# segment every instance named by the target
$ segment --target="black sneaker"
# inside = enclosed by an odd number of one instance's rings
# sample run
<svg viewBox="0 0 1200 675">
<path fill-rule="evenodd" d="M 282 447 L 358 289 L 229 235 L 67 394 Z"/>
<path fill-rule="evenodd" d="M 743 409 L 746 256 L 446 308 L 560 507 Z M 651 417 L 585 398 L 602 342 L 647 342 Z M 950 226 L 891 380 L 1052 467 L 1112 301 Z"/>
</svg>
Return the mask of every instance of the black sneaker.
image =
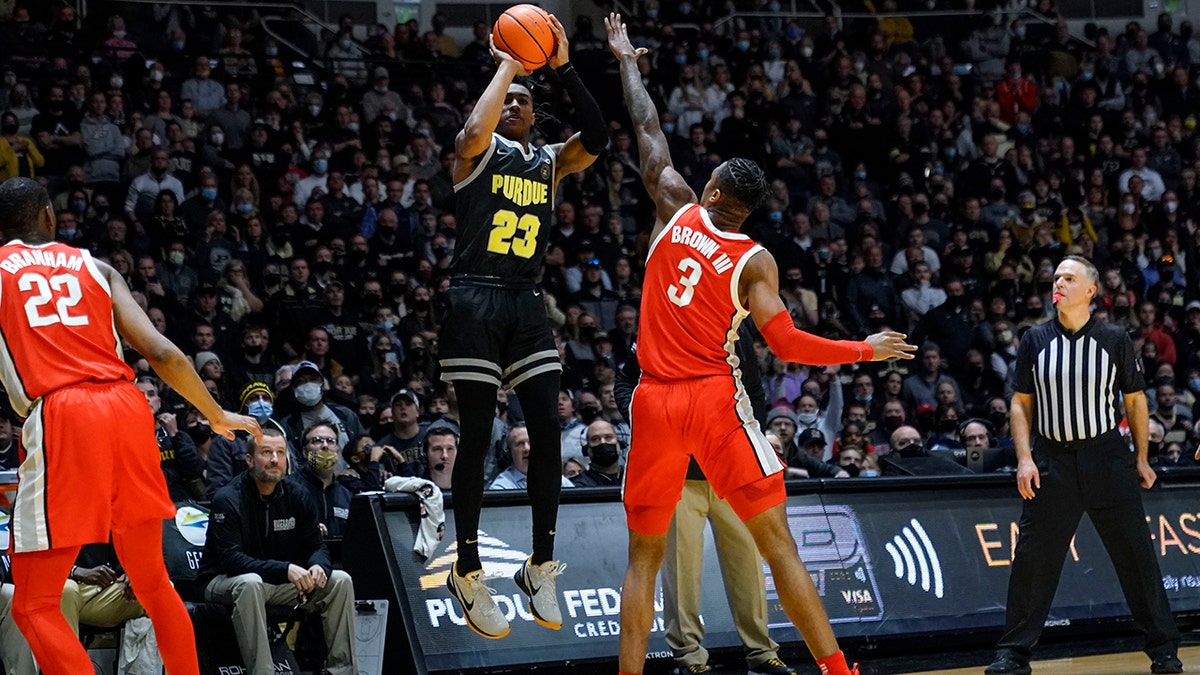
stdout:
<svg viewBox="0 0 1200 675">
<path fill-rule="evenodd" d="M 1174 654 L 1169 654 L 1154 658 L 1151 665 L 1151 672 L 1157 674 L 1167 674 L 1184 673 L 1183 665 L 1179 658 Z"/>
<path fill-rule="evenodd" d="M 749 669 L 748 675 L 796 675 L 796 670 L 786 665 L 783 661 L 778 658 L 773 658 Z"/>
<path fill-rule="evenodd" d="M 697 665 L 688 665 L 690 666 L 679 665 L 672 671 L 673 675 L 689 675 L 693 673 L 705 673 L 716 672 L 706 664 L 699 664 Z"/>
<path fill-rule="evenodd" d="M 1032 671 L 1030 666 L 1010 656 L 998 657 L 991 665 L 985 669 L 985 675 L 1031 675 Z"/>
</svg>

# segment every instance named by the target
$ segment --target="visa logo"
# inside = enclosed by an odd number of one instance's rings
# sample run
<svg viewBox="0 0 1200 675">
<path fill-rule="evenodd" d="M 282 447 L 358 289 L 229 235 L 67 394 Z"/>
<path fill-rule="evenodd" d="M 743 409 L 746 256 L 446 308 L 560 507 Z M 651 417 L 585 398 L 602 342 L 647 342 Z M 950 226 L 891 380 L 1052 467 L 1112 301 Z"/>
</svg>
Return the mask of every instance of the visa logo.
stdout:
<svg viewBox="0 0 1200 675">
<path fill-rule="evenodd" d="M 856 589 L 854 590 L 842 590 L 841 594 L 847 604 L 873 604 L 874 600 L 869 589 Z"/>
</svg>

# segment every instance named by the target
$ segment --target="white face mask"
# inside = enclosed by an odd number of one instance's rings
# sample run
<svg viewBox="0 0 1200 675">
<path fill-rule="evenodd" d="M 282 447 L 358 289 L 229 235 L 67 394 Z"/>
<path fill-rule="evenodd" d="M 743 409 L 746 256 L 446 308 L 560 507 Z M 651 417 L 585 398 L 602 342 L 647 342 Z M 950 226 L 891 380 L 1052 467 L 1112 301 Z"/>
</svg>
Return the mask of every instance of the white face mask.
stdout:
<svg viewBox="0 0 1200 675">
<path fill-rule="evenodd" d="M 1122 210 L 1125 214 L 1132 215 L 1136 209 L 1136 205 L 1133 203 L 1126 203 L 1122 205 Z"/>
</svg>

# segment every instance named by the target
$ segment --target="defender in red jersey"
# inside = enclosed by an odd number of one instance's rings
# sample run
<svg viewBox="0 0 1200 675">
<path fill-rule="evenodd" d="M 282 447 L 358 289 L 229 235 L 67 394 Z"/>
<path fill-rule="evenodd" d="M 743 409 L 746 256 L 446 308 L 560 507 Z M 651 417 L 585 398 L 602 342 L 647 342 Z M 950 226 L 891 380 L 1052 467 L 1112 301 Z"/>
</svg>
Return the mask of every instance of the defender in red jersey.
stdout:
<svg viewBox="0 0 1200 675">
<path fill-rule="evenodd" d="M 822 602 L 800 558 L 785 519 L 782 466 L 755 421 L 742 385 L 734 346 L 739 324 L 751 315 L 774 352 L 783 360 L 818 365 L 912 357 L 913 348 L 899 332 L 882 332 L 860 342 L 826 340 L 798 331 L 779 296 L 777 267 L 770 254 L 736 231 L 767 194 L 766 179 L 755 163 L 738 158 L 716 167 L 699 200 L 671 164 L 667 141 L 636 64 L 645 49 L 634 49 L 618 14 L 606 18 L 609 46 L 618 59 L 627 106 L 637 133 L 643 179 L 655 201 L 658 219 L 652 236 L 643 291 L 638 357 L 643 372 L 632 401 L 632 441 L 623 496 L 630 533 L 629 564 L 621 593 L 620 670 L 623 675 L 642 672 L 652 617 L 655 579 L 664 554 L 665 534 L 685 479 L 689 457 L 694 456 L 719 497 L 726 499 L 748 528 L 766 562 L 770 565 L 784 610 L 802 634 L 824 675 L 852 674 L 833 636 Z"/>
<path fill-rule="evenodd" d="M 230 438 L 235 428 L 262 435 L 256 420 L 221 410 L 194 371 L 190 360 L 156 331 L 132 297 L 122 277 L 86 251 L 54 242 L 55 220 L 48 194 L 36 181 L 16 177 L 0 185 L 0 223 L 6 243 L 0 247 L 0 376 L 15 412 L 27 418 L 21 437 L 22 461 L 12 519 L 14 597 L 12 613 L 44 673 L 70 675 L 92 671 L 92 663 L 60 611 L 61 590 L 82 544 L 112 540 L 135 592 L 153 622 L 166 668 L 174 675 L 198 675 L 194 638 L 188 613 L 168 580 L 162 556 L 162 519 L 175 515 L 161 470 L 153 417 L 143 394 L 132 384 L 133 372 L 122 357 L 122 337 L 209 420 L 214 431 Z"/>
</svg>

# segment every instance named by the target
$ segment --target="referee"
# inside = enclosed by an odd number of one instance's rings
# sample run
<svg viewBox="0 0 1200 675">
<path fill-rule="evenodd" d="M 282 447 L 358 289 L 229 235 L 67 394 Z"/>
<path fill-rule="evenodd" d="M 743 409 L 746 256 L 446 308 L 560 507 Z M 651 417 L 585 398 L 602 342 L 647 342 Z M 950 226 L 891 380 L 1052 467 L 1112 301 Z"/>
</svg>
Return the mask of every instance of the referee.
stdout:
<svg viewBox="0 0 1200 675">
<path fill-rule="evenodd" d="M 1021 340 L 1017 360 L 1017 390 L 1012 400 L 1011 426 L 1018 459 L 1017 483 L 1024 503 L 1008 592 L 1005 632 L 997 646 L 996 659 L 985 671 L 987 675 L 1030 675 L 1029 658 L 1050 610 L 1070 541 L 1084 512 L 1088 513 L 1111 558 L 1133 617 L 1146 635 L 1145 651 L 1152 660 L 1151 673 L 1183 673 L 1177 654 L 1180 637 L 1166 599 L 1157 558 L 1149 538 L 1139 486 L 1149 489 L 1157 478 L 1147 461 L 1148 417 L 1142 370 L 1125 330 L 1092 317 L 1088 310 L 1100 280 L 1095 265 L 1083 258 L 1069 255 L 1056 267 L 1053 298 L 1058 310 L 1057 320 L 1031 328 Z M 1130 453 L 1118 430 L 1118 400 L 1122 398 L 1137 453 Z"/>
</svg>

